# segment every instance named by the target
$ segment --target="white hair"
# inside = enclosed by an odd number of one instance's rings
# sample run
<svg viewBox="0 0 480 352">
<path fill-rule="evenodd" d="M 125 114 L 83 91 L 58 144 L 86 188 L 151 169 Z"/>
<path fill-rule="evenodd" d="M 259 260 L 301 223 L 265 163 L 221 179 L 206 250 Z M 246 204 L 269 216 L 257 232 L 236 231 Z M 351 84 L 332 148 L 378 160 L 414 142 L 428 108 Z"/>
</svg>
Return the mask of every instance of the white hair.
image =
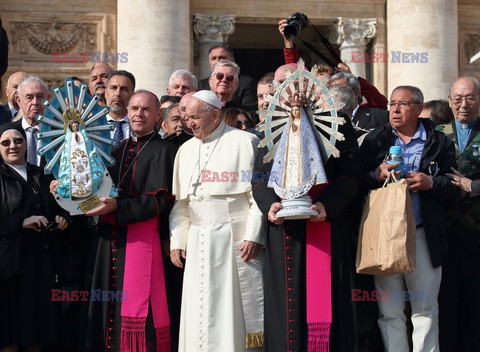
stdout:
<svg viewBox="0 0 480 352">
<path fill-rule="evenodd" d="M 30 83 L 33 82 L 37 83 L 44 87 L 45 91 L 47 94 L 48 96 L 48 88 L 46 84 L 42 79 L 37 76 L 33 75 L 30 75 L 22 81 L 19 85 L 17 91 L 19 97 L 22 97 L 22 91 L 24 87 L 25 86 Z"/>
<path fill-rule="evenodd" d="M 187 77 L 191 80 L 194 90 L 197 90 L 198 88 L 198 81 L 196 77 L 190 72 L 186 70 L 180 69 L 173 72 L 169 79 L 169 86 L 172 86 L 173 82 L 173 78 L 174 79 L 177 77 L 182 77 L 180 78 Z"/>
</svg>

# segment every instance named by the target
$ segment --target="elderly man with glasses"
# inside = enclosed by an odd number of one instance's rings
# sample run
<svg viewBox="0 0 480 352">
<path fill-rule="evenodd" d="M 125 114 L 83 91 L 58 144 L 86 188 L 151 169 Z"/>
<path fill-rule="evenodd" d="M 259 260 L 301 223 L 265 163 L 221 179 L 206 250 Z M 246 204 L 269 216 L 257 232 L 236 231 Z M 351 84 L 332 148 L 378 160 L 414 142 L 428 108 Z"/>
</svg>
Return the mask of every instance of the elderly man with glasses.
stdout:
<svg viewBox="0 0 480 352">
<path fill-rule="evenodd" d="M 233 100 L 234 94 L 239 86 L 239 81 L 240 67 L 234 62 L 226 60 L 220 60 L 214 65 L 212 74 L 209 79 L 210 88 L 219 98 L 222 104 L 222 108 L 241 108 L 250 111 L 252 107 L 239 105 L 238 103 Z"/>
<path fill-rule="evenodd" d="M 256 101 L 255 81 L 253 78 L 242 73 L 243 74 L 238 74 L 238 86 L 233 94 L 228 107 L 235 107 L 244 109 L 252 114 L 256 109 Z M 216 42 L 209 48 L 208 55 L 211 72 L 215 71 L 214 67 L 219 61 L 226 60 L 231 62 L 235 62 L 234 51 L 228 43 L 222 43 Z M 211 90 L 209 77 L 200 80 L 198 84 L 199 90 Z"/>
<path fill-rule="evenodd" d="M 385 300 L 379 300 L 379 325 L 386 351 L 409 351 L 405 311 L 405 301 L 410 300 L 412 311 L 411 319 L 413 326 L 413 351 L 439 351 L 439 332 L 438 324 L 439 312 L 437 299 L 442 275 L 441 266 L 447 256 L 447 205 L 457 197 L 458 193 L 446 174 L 455 164 L 455 152 L 453 143 L 443 133 L 436 131 L 431 120 L 418 118 L 423 108 L 423 93 L 415 86 L 399 86 L 394 89 L 391 96 L 388 124 L 367 134 L 358 152 L 362 176 L 366 186 L 370 189 L 380 188 L 391 170 L 400 165 L 385 163 L 390 146 L 401 146 L 403 151 L 405 178 L 408 182 L 416 223 L 416 264 L 414 272 L 385 277 L 374 276 L 376 290 L 389 292 Z M 401 172 L 397 171 L 395 176 L 400 177 Z"/>
<path fill-rule="evenodd" d="M 449 250 L 447 259 L 443 269 L 443 278 L 439 304 L 441 310 L 440 331 L 440 340 L 442 351 L 480 351 L 480 302 L 478 298 L 480 287 L 480 200 L 478 194 L 478 184 L 480 177 L 480 121 L 479 117 L 480 103 L 480 83 L 475 77 L 461 77 L 454 82 L 450 89 L 448 100 L 455 119 L 451 124 L 453 132 L 446 134 L 454 142 L 457 155 L 458 171 L 454 170 L 450 175 L 452 183 L 462 189 L 462 196 L 455 203 L 448 216 Z"/>
</svg>

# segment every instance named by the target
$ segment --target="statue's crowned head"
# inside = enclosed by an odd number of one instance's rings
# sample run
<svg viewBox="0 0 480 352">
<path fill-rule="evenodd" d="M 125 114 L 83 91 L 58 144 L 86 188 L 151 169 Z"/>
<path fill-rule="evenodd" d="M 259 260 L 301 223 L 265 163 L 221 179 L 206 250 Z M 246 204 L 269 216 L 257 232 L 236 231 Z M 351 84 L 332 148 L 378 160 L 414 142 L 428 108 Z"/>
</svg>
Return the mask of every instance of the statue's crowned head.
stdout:
<svg viewBox="0 0 480 352">
<path fill-rule="evenodd" d="M 63 113 L 64 121 L 65 119 L 64 127 L 65 131 L 67 127 L 68 126 L 72 127 L 75 123 L 77 131 L 79 130 L 79 124 L 80 124 L 84 127 L 85 127 L 84 122 L 81 118 L 80 112 L 77 109 L 73 108 L 69 108 Z"/>
<path fill-rule="evenodd" d="M 300 110 L 305 104 L 305 98 L 303 94 L 298 92 L 289 96 L 289 101 L 291 110 L 290 110 L 292 118 L 295 119 L 299 119 L 300 117 Z"/>
<path fill-rule="evenodd" d="M 299 93 L 297 92 L 289 96 L 289 100 L 290 106 L 292 109 L 294 106 L 299 107 L 303 107 L 305 104 L 305 97 L 303 93 Z"/>
</svg>

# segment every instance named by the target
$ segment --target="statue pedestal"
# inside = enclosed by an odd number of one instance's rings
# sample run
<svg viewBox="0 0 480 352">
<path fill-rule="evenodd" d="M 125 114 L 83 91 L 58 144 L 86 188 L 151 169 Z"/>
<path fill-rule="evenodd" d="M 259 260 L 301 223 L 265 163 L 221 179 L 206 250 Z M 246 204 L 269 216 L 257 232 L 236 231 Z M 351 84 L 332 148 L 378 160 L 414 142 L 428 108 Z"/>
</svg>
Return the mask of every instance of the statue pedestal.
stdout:
<svg viewBox="0 0 480 352">
<path fill-rule="evenodd" d="M 276 217 L 283 217 L 288 220 L 301 219 L 305 219 L 310 218 L 311 215 L 318 215 L 317 211 L 311 209 L 312 203 L 311 197 L 305 194 L 304 196 L 297 198 L 286 200 L 282 200 L 282 204 L 283 208 L 277 212 Z"/>
<path fill-rule="evenodd" d="M 99 189 L 95 194 L 86 199 L 82 199 L 74 200 L 63 198 L 55 194 L 55 198 L 58 204 L 64 209 L 68 211 L 72 216 L 77 215 L 84 215 L 89 211 L 94 209 L 103 204 L 97 198 L 105 197 L 109 197 L 113 183 L 108 171 L 103 177 L 102 183 Z M 94 201 L 95 197 L 97 199 Z M 85 206 L 82 204 L 86 204 Z"/>
</svg>

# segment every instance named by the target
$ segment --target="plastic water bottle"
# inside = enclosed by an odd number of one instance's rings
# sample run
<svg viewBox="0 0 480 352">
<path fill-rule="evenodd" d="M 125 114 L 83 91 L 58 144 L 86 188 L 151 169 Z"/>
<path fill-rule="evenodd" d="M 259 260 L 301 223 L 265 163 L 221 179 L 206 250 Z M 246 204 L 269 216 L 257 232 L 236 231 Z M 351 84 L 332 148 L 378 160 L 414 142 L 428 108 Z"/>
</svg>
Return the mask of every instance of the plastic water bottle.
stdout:
<svg viewBox="0 0 480 352">
<path fill-rule="evenodd" d="M 387 163 L 390 164 L 394 164 L 398 163 L 401 164 L 393 169 L 395 171 L 402 171 L 400 176 L 401 178 L 404 174 L 404 163 L 402 147 L 400 146 L 391 146 L 389 150 L 389 155 L 387 159 Z"/>
</svg>

